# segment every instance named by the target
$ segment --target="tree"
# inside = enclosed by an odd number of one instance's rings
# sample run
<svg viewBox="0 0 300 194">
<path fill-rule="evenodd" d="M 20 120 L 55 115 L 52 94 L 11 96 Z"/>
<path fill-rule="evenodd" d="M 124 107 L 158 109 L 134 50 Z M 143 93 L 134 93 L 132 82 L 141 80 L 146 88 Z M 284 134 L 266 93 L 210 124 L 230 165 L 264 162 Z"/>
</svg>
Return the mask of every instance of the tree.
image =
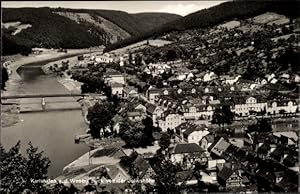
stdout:
<svg viewBox="0 0 300 194">
<path fill-rule="evenodd" d="M 177 54 L 175 50 L 171 49 L 167 51 L 166 57 L 167 61 L 173 61 L 177 58 Z"/>
<path fill-rule="evenodd" d="M 87 118 L 90 122 L 89 126 L 90 130 L 90 132 L 93 138 L 97 138 L 106 137 L 110 135 L 112 131 L 109 131 L 105 130 L 107 126 L 108 127 L 112 128 L 112 119 L 116 113 L 115 107 L 113 103 L 107 101 L 100 104 L 101 103 L 96 103 L 93 107 L 89 108 Z"/>
<path fill-rule="evenodd" d="M 169 193 L 178 192 L 180 189 L 178 185 L 178 184 L 180 180 L 176 175 L 177 173 L 180 169 L 179 167 L 174 165 L 170 160 L 164 160 L 161 162 L 156 164 L 154 168 L 156 169 L 156 174 L 154 177 L 158 193 Z"/>
<path fill-rule="evenodd" d="M 272 131 L 272 127 L 270 121 L 270 119 L 264 118 L 261 119 L 256 122 L 258 123 L 248 126 L 248 131 L 251 132 L 268 132 Z"/>
<path fill-rule="evenodd" d="M 123 122 L 120 126 L 120 136 L 125 142 L 127 147 L 133 148 L 142 147 L 146 147 L 152 144 L 154 140 L 153 136 L 153 132 L 154 128 L 152 124 L 153 123 L 151 118 L 147 118 L 142 121 L 142 123 L 138 122 L 133 122 L 127 119 L 123 121 Z"/>
<path fill-rule="evenodd" d="M 220 126 L 224 123 L 223 118 L 222 112 L 220 108 L 216 108 L 212 116 L 212 123 L 214 124 L 218 124 Z"/>
<path fill-rule="evenodd" d="M 230 125 L 231 124 L 232 124 L 234 117 L 234 113 L 232 113 L 232 112 L 229 105 L 223 105 L 222 108 L 223 115 L 224 119 L 223 118 L 224 122 L 225 123 Z"/>
<path fill-rule="evenodd" d="M 127 147 L 133 148 L 136 147 L 145 147 L 144 144 L 146 139 L 144 135 L 144 126 L 139 123 L 134 123 L 128 120 L 125 120 L 120 126 L 120 136 L 125 142 Z"/>
<path fill-rule="evenodd" d="M 160 139 L 159 144 L 160 148 L 163 150 L 167 149 L 167 147 L 168 149 L 171 143 L 171 136 L 167 133 L 163 133 Z"/>
<path fill-rule="evenodd" d="M 29 149 L 28 147 L 26 151 L 27 155 L 27 161 L 26 165 L 27 167 L 27 171 L 29 174 L 29 176 L 27 180 L 27 188 L 34 190 L 43 191 L 44 187 L 42 183 L 31 184 L 30 182 L 31 180 L 30 179 L 40 180 L 45 179 L 47 178 L 48 168 L 50 165 L 50 161 L 48 158 L 44 157 L 43 156 L 43 151 L 39 152 L 38 153 L 38 148 L 33 146 L 31 142 L 29 142 Z"/>
<path fill-rule="evenodd" d="M 47 178 L 47 170 L 50 165 L 50 160 L 46 157 L 43 156 L 43 152 L 38 152 L 38 148 L 33 147 L 31 143 L 29 143 L 29 147 L 27 150 L 27 155 L 23 156 L 20 151 L 21 142 L 19 140 L 16 145 L 12 147 L 7 152 L 0 144 L 0 156 L 1 178 L 1 184 L 0 193 L 21 193 L 25 190 L 38 193 L 46 193 L 47 189 L 43 183 L 36 181 L 38 180 L 42 180 Z"/>
<path fill-rule="evenodd" d="M 5 67 L 0 68 L 2 69 L 2 73 L 1 77 L 2 75 L 1 89 L 1 90 L 5 90 L 6 85 L 6 81 L 7 82 L 9 78 L 7 70 Z"/>
<path fill-rule="evenodd" d="M 212 119 L 212 123 L 214 124 L 218 124 L 219 126 L 223 125 L 223 127 L 225 123 L 228 124 L 232 124 L 234 117 L 234 113 L 231 112 L 230 107 L 229 105 L 223 105 L 222 108 L 216 108 L 213 114 Z"/>
</svg>

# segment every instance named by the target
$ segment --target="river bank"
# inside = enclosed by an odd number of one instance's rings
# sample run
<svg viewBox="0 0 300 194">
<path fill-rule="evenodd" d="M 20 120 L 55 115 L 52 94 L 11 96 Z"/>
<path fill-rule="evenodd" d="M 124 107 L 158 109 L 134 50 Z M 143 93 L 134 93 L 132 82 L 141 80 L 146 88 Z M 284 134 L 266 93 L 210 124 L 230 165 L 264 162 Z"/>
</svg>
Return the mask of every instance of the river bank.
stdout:
<svg viewBox="0 0 300 194">
<path fill-rule="evenodd" d="M 8 127 L 13 125 L 19 122 L 19 109 L 18 105 L 5 105 L 1 106 L 1 127 Z"/>
</svg>

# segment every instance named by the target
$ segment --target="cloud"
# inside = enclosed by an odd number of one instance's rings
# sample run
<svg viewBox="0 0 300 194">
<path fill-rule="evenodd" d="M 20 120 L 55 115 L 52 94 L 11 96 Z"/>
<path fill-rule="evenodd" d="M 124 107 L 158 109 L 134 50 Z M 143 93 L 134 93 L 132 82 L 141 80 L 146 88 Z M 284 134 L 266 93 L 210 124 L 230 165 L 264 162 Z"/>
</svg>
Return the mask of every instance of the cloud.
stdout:
<svg viewBox="0 0 300 194">
<path fill-rule="evenodd" d="M 178 3 L 174 2 L 172 2 L 172 4 L 167 5 L 157 11 L 162 12 L 175 13 L 180 15 L 185 16 L 191 13 L 213 6 L 221 3 L 225 1 L 206 1 L 195 2 L 186 3 L 188 2 L 181 3 L 183 2 Z"/>
</svg>

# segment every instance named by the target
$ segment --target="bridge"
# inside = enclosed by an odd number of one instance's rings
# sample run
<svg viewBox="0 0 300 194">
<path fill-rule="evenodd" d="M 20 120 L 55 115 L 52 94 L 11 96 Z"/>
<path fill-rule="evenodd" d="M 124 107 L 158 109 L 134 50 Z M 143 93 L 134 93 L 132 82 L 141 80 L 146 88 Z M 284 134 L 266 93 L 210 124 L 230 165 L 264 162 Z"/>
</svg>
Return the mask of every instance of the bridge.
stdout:
<svg viewBox="0 0 300 194">
<path fill-rule="evenodd" d="M 80 104 L 76 103 L 80 98 L 91 97 L 95 99 L 101 99 L 106 98 L 102 95 L 98 94 L 91 94 L 69 93 L 61 93 L 59 94 L 33 94 L 11 95 L 7 95 L 1 96 L 1 100 L 3 105 L 15 104 L 19 104 L 20 106 L 20 113 L 41 112 L 57 111 L 68 110 L 81 110 L 82 108 Z M 76 99 L 76 100 L 68 101 L 67 100 L 57 101 L 49 100 L 46 104 L 46 98 L 63 98 L 66 97 L 72 97 Z M 42 100 L 37 102 L 35 101 L 29 100 L 32 99 L 40 99 Z M 15 99 L 19 99 L 22 101 L 10 101 Z M 79 97 L 77 99 L 74 97 Z M 4 103 L 2 102 L 5 101 Z"/>
</svg>

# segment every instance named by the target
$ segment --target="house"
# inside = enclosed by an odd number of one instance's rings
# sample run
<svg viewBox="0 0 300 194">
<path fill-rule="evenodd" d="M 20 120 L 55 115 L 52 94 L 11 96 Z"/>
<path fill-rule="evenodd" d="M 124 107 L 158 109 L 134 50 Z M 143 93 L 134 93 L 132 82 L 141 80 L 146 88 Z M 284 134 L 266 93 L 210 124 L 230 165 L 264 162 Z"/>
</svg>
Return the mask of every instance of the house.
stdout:
<svg viewBox="0 0 300 194">
<path fill-rule="evenodd" d="M 104 165 L 93 171 L 91 172 L 90 176 L 92 175 L 97 176 L 100 178 L 100 182 L 103 184 L 117 183 L 124 183 L 128 180 L 130 180 L 130 176 L 118 165 Z"/>
<path fill-rule="evenodd" d="M 150 103 L 147 103 L 146 106 L 146 111 L 148 114 L 149 115 L 152 117 L 153 125 L 156 126 L 157 126 L 158 119 L 161 118 L 162 115 L 164 111 L 163 110 L 163 109 L 158 106 L 155 105 Z"/>
<path fill-rule="evenodd" d="M 137 85 L 138 91 L 141 93 L 145 93 L 149 87 L 149 85 L 147 83 L 143 82 L 139 82 Z"/>
<path fill-rule="evenodd" d="M 157 95 L 158 97 L 161 93 L 161 89 L 158 89 L 150 87 L 147 91 L 146 94 L 147 98 L 150 102 L 154 104 L 155 103 L 155 99 Z"/>
<path fill-rule="evenodd" d="M 274 73 L 270 74 L 268 74 L 265 76 L 268 82 L 269 82 L 274 78 L 276 77 Z"/>
<path fill-rule="evenodd" d="M 176 79 L 182 81 L 186 79 L 187 73 L 188 72 L 179 72 L 177 73 L 176 74 Z"/>
<path fill-rule="evenodd" d="M 110 84 L 112 92 L 113 95 L 117 95 L 118 97 L 122 97 L 123 95 L 123 84 L 114 82 Z"/>
<path fill-rule="evenodd" d="M 111 83 L 116 83 L 125 84 L 125 79 L 123 74 L 119 72 L 115 71 L 109 71 L 111 72 L 107 72 L 104 74 L 104 78 L 105 82 L 110 84 Z"/>
<path fill-rule="evenodd" d="M 202 104 L 190 104 L 182 105 L 181 108 L 183 115 L 186 120 L 196 120 L 203 119 L 210 120 L 216 107 L 218 107 L 218 104 L 206 104 L 200 103 Z M 204 103 L 206 103 L 205 100 Z"/>
<path fill-rule="evenodd" d="M 172 109 L 169 109 L 163 113 L 161 117 L 161 118 L 158 119 L 158 125 L 162 130 L 164 132 L 168 130 L 169 129 L 173 129 L 179 125 L 183 122 L 182 116 Z"/>
<path fill-rule="evenodd" d="M 294 100 L 282 97 L 280 99 L 278 96 L 278 99 L 274 99 L 274 100 L 268 102 L 267 112 L 270 114 L 281 114 L 281 112 L 288 113 L 296 113 L 298 107 L 298 103 Z"/>
<path fill-rule="evenodd" d="M 135 109 L 133 110 L 144 112 L 142 113 L 146 113 L 147 109 L 145 105 L 142 103 L 138 102 L 133 108 Z"/>
<path fill-rule="evenodd" d="M 194 143 L 199 144 L 200 140 L 209 133 L 209 132 L 206 126 L 202 125 L 202 126 L 187 122 L 184 122 L 175 128 L 176 134 L 178 135 L 181 142 Z"/>
<path fill-rule="evenodd" d="M 176 173 L 176 177 L 178 177 L 180 181 L 178 184 L 182 184 L 183 183 L 187 185 L 194 185 L 198 183 L 197 177 L 195 176 L 194 171 L 190 170 L 186 170 L 184 171 L 180 171 Z"/>
<path fill-rule="evenodd" d="M 137 178 L 140 180 L 145 180 L 149 181 L 150 180 L 154 181 L 153 179 L 153 175 L 155 175 L 155 173 L 154 171 L 147 161 L 139 155 L 138 155 L 136 159 L 132 162 L 132 166 L 131 167 L 136 170 L 137 174 Z"/>
<path fill-rule="evenodd" d="M 237 96 L 232 99 L 234 104 L 234 106 L 232 109 L 233 112 L 240 116 L 249 116 L 251 112 L 260 112 L 266 109 L 267 107 L 267 102 L 260 97 L 256 97 L 250 96 L 251 97 L 243 96 Z"/>
<path fill-rule="evenodd" d="M 145 114 L 141 111 L 137 110 L 138 111 L 133 111 L 127 112 L 127 117 L 132 121 L 136 122 L 141 121 L 145 118 Z"/>
<path fill-rule="evenodd" d="M 235 168 L 235 165 L 230 163 L 225 163 L 223 166 L 223 167 L 220 172 L 219 172 L 217 177 L 218 181 L 220 184 L 221 185 L 227 189 L 230 188 L 238 187 L 242 187 L 243 185 L 242 180 L 243 182 L 243 178 L 241 174 L 241 171 Z"/>
<path fill-rule="evenodd" d="M 208 161 L 207 170 L 210 171 L 214 171 L 221 170 L 226 161 L 223 159 L 212 159 L 214 160 L 210 160 Z"/>
<path fill-rule="evenodd" d="M 120 124 L 123 120 L 123 117 L 118 114 L 116 115 L 112 118 L 113 125 L 112 123 L 112 128 L 113 128 L 112 130 L 118 134 L 120 129 Z"/>
<path fill-rule="evenodd" d="M 282 132 L 274 132 L 273 135 L 275 138 L 276 143 L 280 144 L 291 145 L 298 145 L 298 142 L 299 138 L 296 132 L 292 131 L 286 131 Z"/>
<path fill-rule="evenodd" d="M 199 143 L 200 146 L 203 150 L 208 151 L 208 149 L 212 144 L 214 142 L 214 138 L 215 138 L 213 134 L 208 134 L 203 137 L 202 138 Z"/>
<path fill-rule="evenodd" d="M 204 75 L 203 80 L 204 82 L 208 82 L 213 80 L 217 78 L 214 72 L 208 72 Z"/>
<path fill-rule="evenodd" d="M 209 173 L 203 172 L 201 171 L 200 173 L 201 177 L 201 181 L 207 184 L 215 184 L 213 185 L 217 184 L 217 178 L 216 173 Z"/>
<path fill-rule="evenodd" d="M 193 79 L 195 77 L 193 73 L 191 72 L 187 74 L 186 79 L 189 80 Z"/>
<path fill-rule="evenodd" d="M 229 143 L 222 137 L 217 140 L 215 140 L 215 141 L 208 149 L 210 152 L 218 156 L 222 156 L 226 150 L 227 150 L 230 145 L 230 143 Z"/>
<path fill-rule="evenodd" d="M 123 90 L 123 98 L 133 97 L 138 96 L 138 93 L 136 88 L 132 86 L 125 86 Z"/>
<path fill-rule="evenodd" d="M 231 144 L 235 146 L 240 148 L 244 147 L 244 138 L 233 137 L 228 139 L 230 144 Z"/>
<path fill-rule="evenodd" d="M 96 63 L 109 63 L 113 62 L 113 58 L 109 56 L 111 55 L 107 53 L 102 54 L 104 55 L 96 55 L 94 59 Z"/>
<path fill-rule="evenodd" d="M 221 82 L 222 81 L 223 84 L 233 85 L 234 84 L 238 81 L 241 76 L 240 75 L 236 76 L 222 75 L 224 76 L 220 76 L 219 78 Z"/>
<path fill-rule="evenodd" d="M 156 64 L 150 63 L 146 69 L 144 71 L 145 73 L 150 74 L 154 77 L 155 77 L 162 74 L 166 72 L 170 72 L 171 68 L 170 66 L 165 63 L 154 63 Z"/>
<path fill-rule="evenodd" d="M 171 152 L 171 161 L 174 163 L 178 163 L 182 165 L 186 168 L 193 168 L 194 164 L 198 161 L 201 162 L 202 158 L 203 157 L 201 157 L 204 151 L 200 146 L 194 143 L 182 143 L 184 144 L 179 144 L 175 145 L 175 146 Z"/>
</svg>

